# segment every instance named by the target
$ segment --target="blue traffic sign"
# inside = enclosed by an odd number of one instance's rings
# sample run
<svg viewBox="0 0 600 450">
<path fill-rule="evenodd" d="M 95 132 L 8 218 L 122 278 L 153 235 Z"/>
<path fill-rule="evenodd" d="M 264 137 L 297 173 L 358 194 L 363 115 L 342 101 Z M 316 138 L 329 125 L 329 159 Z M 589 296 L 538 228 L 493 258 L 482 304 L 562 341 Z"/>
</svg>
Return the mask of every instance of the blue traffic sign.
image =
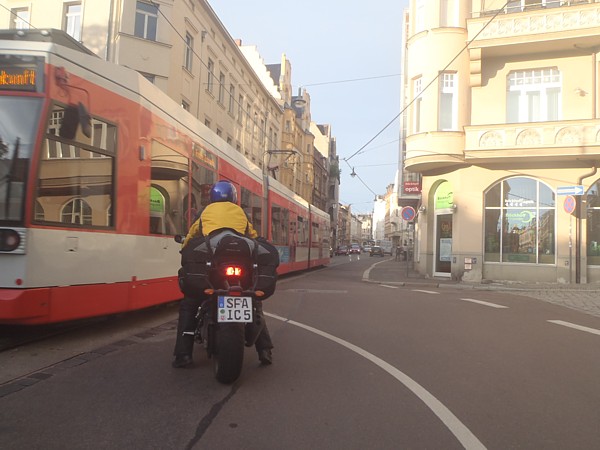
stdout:
<svg viewBox="0 0 600 450">
<path fill-rule="evenodd" d="M 416 212 L 414 208 L 410 206 L 406 206 L 402 208 L 401 213 L 402 218 L 407 221 L 411 221 L 415 218 Z"/>
<path fill-rule="evenodd" d="M 580 196 L 584 194 L 584 189 L 583 185 L 578 185 L 574 186 L 563 186 L 557 187 L 556 191 L 557 195 L 573 195 Z"/>
</svg>

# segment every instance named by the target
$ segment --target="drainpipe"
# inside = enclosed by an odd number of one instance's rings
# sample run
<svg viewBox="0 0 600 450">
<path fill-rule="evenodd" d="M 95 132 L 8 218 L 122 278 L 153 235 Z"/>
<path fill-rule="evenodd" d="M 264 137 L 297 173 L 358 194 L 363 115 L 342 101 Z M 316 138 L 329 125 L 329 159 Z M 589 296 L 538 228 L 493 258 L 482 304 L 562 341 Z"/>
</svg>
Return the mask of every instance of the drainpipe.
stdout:
<svg viewBox="0 0 600 450">
<path fill-rule="evenodd" d="M 577 196 L 576 217 L 577 226 L 576 227 L 575 245 L 576 279 L 576 284 L 581 284 L 581 248 L 582 224 L 583 214 L 587 212 L 587 207 L 584 211 L 583 204 L 583 196 Z M 591 172 L 583 175 L 578 178 L 578 185 L 582 185 L 584 179 L 592 176 L 597 173 L 597 164 L 595 162 Z M 586 198 L 586 205 L 587 203 L 587 195 L 584 194 Z"/>
</svg>

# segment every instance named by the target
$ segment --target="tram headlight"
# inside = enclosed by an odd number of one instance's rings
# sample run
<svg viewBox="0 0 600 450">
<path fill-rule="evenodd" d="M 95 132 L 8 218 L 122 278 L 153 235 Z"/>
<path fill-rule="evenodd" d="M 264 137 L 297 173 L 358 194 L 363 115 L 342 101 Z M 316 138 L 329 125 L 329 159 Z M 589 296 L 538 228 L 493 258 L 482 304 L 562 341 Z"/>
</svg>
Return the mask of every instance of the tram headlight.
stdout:
<svg viewBox="0 0 600 450">
<path fill-rule="evenodd" d="M 11 252 L 17 249 L 21 243 L 21 238 L 18 232 L 14 230 L 10 229 L 0 229 L 0 251 L 7 252 Z"/>
</svg>

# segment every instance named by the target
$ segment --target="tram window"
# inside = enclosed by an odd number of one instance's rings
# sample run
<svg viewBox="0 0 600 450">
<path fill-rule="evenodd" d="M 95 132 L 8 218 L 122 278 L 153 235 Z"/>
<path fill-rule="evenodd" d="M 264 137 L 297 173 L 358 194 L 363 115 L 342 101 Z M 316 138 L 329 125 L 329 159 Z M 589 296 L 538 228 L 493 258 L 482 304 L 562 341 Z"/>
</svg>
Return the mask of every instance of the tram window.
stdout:
<svg viewBox="0 0 600 450">
<path fill-rule="evenodd" d="M 273 204 L 272 209 L 272 240 L 275 245 L 288 245 L 289 225 L 289 210 L 286 209 L 275 204 Z"/>
<path fill-rule="evenodd" d="M 187 209 L 183 203 L 188 194 L 188 159 L 165 145 L 157 141 L 152 141 L 151 148 L 151 180 L 149 210 L 150 208 L 149 230 L 150 234 L 161 234 L 170 235 L 181 234 L 187 231 L 187 221 L 184 213 Z"/>
<path fill-rule="evenodd" d="M 312 231 L 311 240 L 311 246 L 314 247 L 319 247 L 321 238 L 320 228 L 318 223 L 312 222 L 312 228 L 311 226 Z"/>
<path fill-rule="evenodd" d="M 249 190 L 243 187 L 241 189 L 241 207 L 246 213 L 255 230 L 256 230 L 259 235 L 264 235 L 264 232 L 262 230 L 262 201 L 261 197 L 253 193 Z"/>
<path fill-rule="evenodd" d="M 306 221 L 303 217 L 299 216 L 298 217 L 297 219 L 298 223 L 297 236 L 297 241 L 298 245 L 307 245 L 308 243 L 308 221 Z"/>
<path fill-rule="evenodd" d="M 209 203 L 209 193 L 212 186 L 217 180 L 215 171 L 209 168 L 192 161 L 192 194 L 190 200 L 190 221 L 193 221 L 197 216 Z M 204 158 L 208 163 L 213 164 L 212 160 Z M 216 167 L 216 157 L 213 165 Z"/>
<path fill-rule="evenodd" d="M 104 227 L 113 227 L 113 216 L 108 213 L 110 205 L 114 203 L 114 178 L 115 166 L 113 154 L 116 150 L 117 129 L 115 125 L 93 118 L 92 122 L 96 135 L 95 139 L 88 138 L 78 131 L 73 140 L 66 139 L 59 136 L 60 126 L 64 117 L 65 106 L 55 104 L 49 116 L 48 126 L 39 168 L 38 182 L 34 200 L 35 208 L 34 221 L 42 223 L 60 223 L 67 226 Z"/>
</svg>

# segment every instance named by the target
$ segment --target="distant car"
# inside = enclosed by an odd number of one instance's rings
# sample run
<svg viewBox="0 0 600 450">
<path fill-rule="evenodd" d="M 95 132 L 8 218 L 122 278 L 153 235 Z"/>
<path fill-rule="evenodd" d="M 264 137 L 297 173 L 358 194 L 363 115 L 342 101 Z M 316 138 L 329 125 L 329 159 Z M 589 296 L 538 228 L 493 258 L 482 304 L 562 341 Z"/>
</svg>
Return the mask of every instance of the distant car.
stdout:
<svg viewBox="0 0 600 450">
<path fill-rule="evenodd" d="M 371 250 L 371 246 L 369 245 L 363 247 L 363 252 L 366 253 L 370 253 Z"/>
<path fill-rule="evenodd" d="M 361 248 L 359 244 L 351 244 L 350 248 L 349 249 L 349 254 L 360 254 L 361 252 Z"/>
<path fill-rule="evenodd" d="M 370 257 L 375 256 L 379 256 L 383 257 L 384 256 L 384 252 L 382 248 L 378 246 L 372 246 L 370 252 Z"/>
<path fill-rule="evenodd" d="M 336 255 L 349 255 L 347 246 L 340 246 L 336 249 L 335 254 Z"/>
</svg>

